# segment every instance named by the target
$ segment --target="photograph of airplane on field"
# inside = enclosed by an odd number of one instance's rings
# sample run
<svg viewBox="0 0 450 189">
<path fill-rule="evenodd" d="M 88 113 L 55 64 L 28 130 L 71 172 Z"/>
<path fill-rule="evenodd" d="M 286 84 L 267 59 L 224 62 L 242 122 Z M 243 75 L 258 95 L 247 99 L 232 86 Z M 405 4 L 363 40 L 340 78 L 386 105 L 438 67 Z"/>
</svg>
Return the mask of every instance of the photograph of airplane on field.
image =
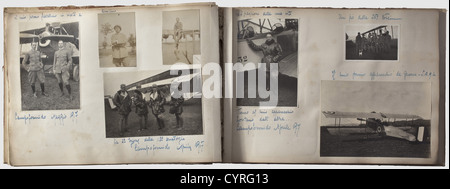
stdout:
<svg viewBox="0 0 450 189">
<path fill-rule="evenodd" d="M 430 124 L 431 110 L 431 104 L 430 83 L 424 82 L 366 82 L 344 81 L 322 81 L 321 102 L 322 110 L 321 115 L 320 138 L 320 156 L 357 157 L 415 157 L 426 158 L 430 156 L 431 123 Z"/>
<path fill-rule="evenodd" d="M 137 65 L 136 59 L 137 53 L 137 47 L 135 19 L 135 12 L 119 12 L 117 13 L 104 13 L 98 14 L 98 35 L 99 35 L 98 39 L 99 61 L 100 67 L 104 68 L 107 67 L 136 67 Z"/>
<path fill-rule="evenodd" d="M 398 60 L 399 29 L 399 25 L 345 25 L 345 60 Z"/>
<path fill-rule="evenodd" d="M 189 75 L 181 75 L 180 70 L 178 75 L 171 75 L 170 70 L 164 71 L 146 71 L 130 72 L 104 73 L 105 129 L 107 138 L 146 136 L 177 135 L 203 135 L 202 112 L 202 92 L 201 86 L 194 86 L 195 82 L 201 83 L 201 76 L 198 70 L 188 69 Z M 189 86 L 189 90 L 183 90 L 182 86 Z M 173 94 L 179 90 L 179 98 Z M 173 83 L 177 87 L 171 89 Z"/>
</svg>

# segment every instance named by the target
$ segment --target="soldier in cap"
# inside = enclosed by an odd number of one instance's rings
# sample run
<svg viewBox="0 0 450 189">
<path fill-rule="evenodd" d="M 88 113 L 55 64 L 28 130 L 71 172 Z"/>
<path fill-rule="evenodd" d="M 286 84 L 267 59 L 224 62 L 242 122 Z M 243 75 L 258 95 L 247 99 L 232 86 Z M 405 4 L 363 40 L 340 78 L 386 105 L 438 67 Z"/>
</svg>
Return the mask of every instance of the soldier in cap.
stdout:
<svg viewBox="0 0 450 189">
<path fill-rule="evenodd" d="M 72 53 L 69 49 L 65 48 L 64 42 L 61 40 L 59 40 L 58 45 L 59 49 L 55 52 L 54 56 L 53 69 L 56 79 L 57 77 L 59 87 L 61 91 L 61 96 L 64 96 L 64 86 L 65 86 L 68 92 L 70 100 L 74 99 L 73 98 L 71 92 L 71 87 L 69 81 L 70 75 L 69 70 L 72 65 Z"/>
<path fill-rule="evenodd" d="M 127 129 L 128 121 L 128 116 L 131 111 L 131 107 L 132 101 L 131 97 L 129 93 L 126 89 L 126 85 L 125 84 L 121 84 L 120 86 L 120 90 L 116 93 L 113 99 L 113 101 L 114 105 L 118 107 L 118 112 L 120 117 L 119 124 L 119 130 L 122 136 Z"/>
<path fill-rule="evenodd" d="M 33 95 L 33 97 L 37 97 L 35 88 L 35 84 L 39 81 L 41 90 L 41 94 L 44 96 L 48 96 L 45 92 L 45 77 L 43 69 L 43 64 L 41 60 L 41 53 L 35 48 L 37 48 L 37 44 L 38 43 L 34 42 L 31 44 L 32 48 L 28 53 L 26 53 L 24 58 L 22 62 L 22 66 L 27 70 L 28 74 L 28 80 L 30 83 L 32 89 Z"/>
<path fill-rule="evenodd" d="M 144 94 L 140 91 L 141 87 L 140 83 L 136 86 L 136 90 L 134 90 L 135 95 L 134 93 L 133 101 L 135 105 L 135 113 L 139 116 L 140 122 L 140 129 L 137 131 L 143 131 L 141 130 L 147 129 L 148 115 L 148 110 L 147 103 L 145 99 Z"/>
</svg>

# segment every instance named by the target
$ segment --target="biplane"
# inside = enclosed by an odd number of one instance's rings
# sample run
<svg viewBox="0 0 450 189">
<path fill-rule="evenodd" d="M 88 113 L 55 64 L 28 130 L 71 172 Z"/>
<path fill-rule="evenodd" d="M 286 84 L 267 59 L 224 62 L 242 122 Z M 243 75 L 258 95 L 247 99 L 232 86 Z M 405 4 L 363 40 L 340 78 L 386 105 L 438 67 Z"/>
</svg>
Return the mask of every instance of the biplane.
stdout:
<svg viewBox="0 0 450 189">
<path fill-rule="evenodd" d="M 43 27 L 25 30 L 20 32 L 20 50 L 21 54 L 20 61 L 21 64 L 26 52 L 26 47 L 30 47 L 32 43 L 38 43 L 37 50 L 41 52 L 41 59 L 44 66 L 44 73 L 51 74 L 53 65 L 54 57 L 55 52 L 58 50 L 58 41 L 61 40 L 65 43 L 65 48 L 70 49 L 72 53 L 72 61 L 73 65 L 70 69 L 71 77 L 78 82 L 79 76 L 79 23 L 77 22 L 64 23 L 58 22 L 54 22 L 50 23 L 46 23 Z"/>
<path fill-rule="evenodd" d="M 422 119 L 420 116 L 407 114 L 396 114 L 376 112 L 350 112 L 328 111 L 323 111 L 324 118 L 334 118 L 334 126 L 326 125 L 328 126 L 322 126 L 331 134 L 340 136 L 361 134 L 367 138 L 371 135 L 377 135 L 381 137 L 392 137 L 406 140 L 412 142 L 430 142 L 430 121 Z M 359 120 L 359 124 L 341 124 L 341 120 L 346 118 Z"/>
<path fill-rule="evenodd" d="M 247 40 L 251 40 L 256 44 L 261 44 L 265 42 L 267 34 L 271 34 L 275 41 L 280 44 L 282 51 L 282 55 L 280 59 L 280 73 L 297 78 L 297 69 L 296 64 L 281 64 L 284 62 L 297 62 L 298 42 L 298 19 L 245 19 L 237 21 L 237 33 L 239 53 L 237 61 L 244 64 L 247 63 L 260 63 L 263 56 L 261 51 L 254 51 L 247 45 Z"/>
<path fill-rule="evenodd" d="M 178 70 L 178 74 L 174 75 L 170 75 L 170 70 L 162 72 L 153 76 L 149 77 L 133 83 L 127 84 L 125 88 L 127 91 L 131 92 L 135 90 L 138 90 L 145 95 L 148 101 L 150 93 L 154 87 L 158 88 L 165 97 L 166 103 L 170 103 L 171 99 L 170 86 L 171 88 L 172 83 L 183 86 L 183 82 L 184 83 L 188 82 L 190 88 L 188 92 L 182 94 L 185 102 L 191 99 L 196 98 L 202 98 L 201 78 L 201 74 L 199 70 L 190 69 L 188 70 Z M 112 100 L 115 94 L 108 94 L 104 96 L 106 105 L 107 103 L 112 110 L 116 108 Z M 189 75 L 181 75 L 183 71 L 189 71 Z M 193 85 L 196 81 L 200 85 Z M 140 85 L 140 88 L 136 87 Z"/>
</svg>

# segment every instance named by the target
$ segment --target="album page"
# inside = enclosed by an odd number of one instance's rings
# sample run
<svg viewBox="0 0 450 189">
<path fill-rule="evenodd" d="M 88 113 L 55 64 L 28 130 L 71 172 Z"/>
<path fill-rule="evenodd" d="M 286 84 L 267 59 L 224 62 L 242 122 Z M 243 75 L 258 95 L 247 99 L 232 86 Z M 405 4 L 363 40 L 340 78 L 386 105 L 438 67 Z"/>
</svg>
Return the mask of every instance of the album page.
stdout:
<svg viewBox="0 0 450 189">
<path fill-rule="evenodd" d="M 224 13 L 224 57 L 228 71 L 225 76 L 232 79 L 225 93 L 233 96 L 224 103 L 225 117 L 231 117 L 224 125 L 224 162 L 280 163 L 387 164 L 440 164 L 444 139 L 441 133 L 445 123 L 439 121 L 443 114 L 440 104 L 442 82 L 439 67 L 446 64 L 441 47 L 439 24 L 445 11 L 428 9 L 324 9 L 302 8 L 226 8 Z"/>
<path fill-rule="evenodd" d="M 202 82 L 213 76 L 201 74 L 200 70 L 206 62 L 219 62 L 218 27 L 218 7 L 213 3 L 195 3 L 191 4 L 142 6 L 10 8 L 5 8 L 5 109 L 5 162 L 15 166 L 40 165 L 99 164 L 161 163 L 208 163 L 221 161 L 220 106 L 220 98 L 203 98 L 202 89 Z"/>
</svg>

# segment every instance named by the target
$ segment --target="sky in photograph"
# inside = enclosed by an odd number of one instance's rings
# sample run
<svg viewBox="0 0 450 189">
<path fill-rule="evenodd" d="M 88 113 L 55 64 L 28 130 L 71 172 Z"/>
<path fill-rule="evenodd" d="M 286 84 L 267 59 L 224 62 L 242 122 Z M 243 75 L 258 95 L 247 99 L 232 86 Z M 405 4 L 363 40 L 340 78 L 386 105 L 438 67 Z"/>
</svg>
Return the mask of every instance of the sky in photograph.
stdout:
<svg viewBox="0 0 450 189">
<path fill-rule="evenodd" d="M 358 32 L 363 33 L 370 30 L 382 25 L 384 24 L 372 25 L 366 25 L 362 24 L 364 25 L 346 25 L 345 27 L 345 31 L 349 37 L 349 39 L 354 41 L 356 37 Z M 397 25 L 385 25 L 387 26 L 386 28 L 389 32 L 392 38 L 398 38 L 399 30 L 399 26 Z M 383 31 L 384 32 L 385 32 L 384 28 Z M 366 36 L 367 37 L 368 37 L 367 33 Z"/>
<path fill-rule="evenodd" d="M 169 11 L 163 11 L 163 27 L 162 25 L 163 30 L 173 30 L 174 26 L 177 17 L 180 18 L 180 22 L 182 22 L 183 26 L 183 30 L 199 30 L 200 28 L 200 11 L 197 9 L 191 9 L 193 10 L 189 10 Z"/>
<path fill-rule="evenodd" d="M 323 81 L 321 88 L 321 103 L 322 111 L 333 111 L 356 112 L 369 112 L 373 111 L 385 113 L 408 114 L 418 115 L 425 119 L 431 119 L 431 84 L 428 82 L 386 82 L 342 81 Z"/>
<path fill-rule="evenodd" d="M 103 42 L 104 36 L 100 31 L 102 25 L 108 23 L 113 27 L 116 25 L 120 25 L 122 29 L 121 32 L 122 33 L 129 37 L 131 33 L 132 34 L 136 35 L 135 17 L 135 13 L 133 12 L 128 12 L 124 13 L 120 12 L 119 13 L 115 13 L 99 14 L 98 17 L 98 28 L 99 38 L 100 42 Z M 116 32 L 113 29 L 113 33 L 109 33 L 107 36 L 107 40 L 110 40 L 111 35 Z"/>
<path fill-rule="evenodd" d="M 164 70 L 159 70 L 161 71 L 144 71 L 128 72 L 108 73 L 104 73 L 104 79 L 103 77 L 104 85 L 104 95 L 113 95 L 120 89 L 120 85 L 123 84 L 129 85 L 130 84 L 155 75 L 164 72 Z"/>
</svg>

